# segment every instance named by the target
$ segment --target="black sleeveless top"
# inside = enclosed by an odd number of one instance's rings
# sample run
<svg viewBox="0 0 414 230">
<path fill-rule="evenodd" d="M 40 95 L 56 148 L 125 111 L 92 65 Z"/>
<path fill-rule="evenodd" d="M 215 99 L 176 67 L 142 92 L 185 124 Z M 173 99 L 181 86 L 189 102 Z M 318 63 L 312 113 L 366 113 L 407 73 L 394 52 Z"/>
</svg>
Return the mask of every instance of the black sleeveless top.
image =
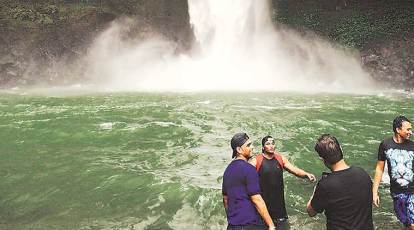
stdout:
<svg viewBox="0 0 414 230">
<path fill-rule="evenodd" d="M 283 171 L 278 161 L 274 158 L 270 159 L 263 157 L 263 161 L 259 170 L 259 179 L 262 196 L 265 202 L 270 215 L 274 219 L 287 218 L 287 214 L 285 206 L 284 191 L 283 175 Z"/>
</svg>

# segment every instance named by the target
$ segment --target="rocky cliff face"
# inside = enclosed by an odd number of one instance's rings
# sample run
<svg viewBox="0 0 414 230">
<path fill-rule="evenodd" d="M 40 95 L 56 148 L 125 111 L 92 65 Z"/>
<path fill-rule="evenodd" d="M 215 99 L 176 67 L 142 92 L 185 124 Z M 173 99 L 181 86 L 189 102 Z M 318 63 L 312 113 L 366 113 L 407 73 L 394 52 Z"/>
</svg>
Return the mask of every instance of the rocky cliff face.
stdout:
<svg viewBox="0 0 414 230">
<path fill-rule="evenodd" d="M 324 38 L 359 52 L 363 66 L 371 73 L 371 77 L 389 87 L 400 88 L 409 90 L 414 89 L 414 2 L 409 0 L 391 1 L 356 0 L 318 0 L 300 1 L 272 0 L 274 7 L 274 15 L 275 22 L 300 31 L 311 31 Z"/>
<path fill-rule="evenodd" d="M 383 43 L 371 44 L 363 49 L 361 52 L 361 59 L 364 66 L 371 74 L 373 78 L 381 82 L 388 87 L 393 87 L 401 89 L 410 90 L 414 89 L 414 33 L 413 35 Z"/>
<path fill-rule="evenodd" d="M 99 0 L 81 1 L 68 0 L 62 1 L 15 1 L 5 0 L 0 6 L 0 87 L 10 87 L 22 85 L 45 84 L 68 84 L 78 81 L 82 76 L 78 75 L 66 76 L 59 74 L 60 64 L 70 65 L 81 61 L 81 57 L 85 55 L 94 38 L 109 26 L 111 22 L 120 18 L 127 17 L 134 21 L 128 35 L 138 38 L 144 39 L 149 36 L 158 35 L 176 44 L 177 50 L 187 50 L 193 35 L 189 22 L 188 8 L 187 1 L 177 0 L 135 0 L 103 1 Z"/>
</svg>

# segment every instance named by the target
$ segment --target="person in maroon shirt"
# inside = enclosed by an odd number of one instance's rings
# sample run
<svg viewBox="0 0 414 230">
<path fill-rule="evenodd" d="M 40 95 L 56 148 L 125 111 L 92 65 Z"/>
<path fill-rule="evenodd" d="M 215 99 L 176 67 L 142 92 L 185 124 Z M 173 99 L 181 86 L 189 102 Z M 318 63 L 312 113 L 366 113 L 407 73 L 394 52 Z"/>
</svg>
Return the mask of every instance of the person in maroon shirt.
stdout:
<svg viewBox="0 0 414 230">
<path fill-rule="evenodd" d="M 305 178 L 312 182 L 317 181 L 314 175 L 299 168 L 294 165 L 284 156 L 276 152 L 275 145 L 275 139 L 269 135 L 262 138 L 262 153 L 251 159 L 249 161 L 258 171 L 260 188 L 262 192 L 261 194 L 266 204 L 270 215 L 278 230 L 282 230 L 289 229 L 288 217 L 285 205 L 283 173 L 285 170 L 294 175 L 300 178 Z"/>
</svg>

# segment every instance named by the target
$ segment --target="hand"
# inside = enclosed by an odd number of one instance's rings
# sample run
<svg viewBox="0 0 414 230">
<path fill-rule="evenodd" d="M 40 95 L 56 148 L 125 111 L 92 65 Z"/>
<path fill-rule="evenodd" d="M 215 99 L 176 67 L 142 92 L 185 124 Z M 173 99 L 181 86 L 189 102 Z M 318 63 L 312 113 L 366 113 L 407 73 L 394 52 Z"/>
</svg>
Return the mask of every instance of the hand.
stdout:
<svg viewBox="0 0 414 230">
<path fill-rule="evenodd" d="M 274 226 L 267 228 L 270 230 L 276 230 L 276 227 Z"/>
<path fill-rule="evenodd" d="M 310 173 L 306 173 L 306 177 L 310 180 L 308 181 L 315 182 L 316 181 L 316 177 L 312 174 Z"/>
<path fill-rule="evenodd" d="M 378 194 L 379 193 L 373 193 L 373 204 L 377 207 L 379 207 L 380 203 L 380 198 Z"/>
</svg>

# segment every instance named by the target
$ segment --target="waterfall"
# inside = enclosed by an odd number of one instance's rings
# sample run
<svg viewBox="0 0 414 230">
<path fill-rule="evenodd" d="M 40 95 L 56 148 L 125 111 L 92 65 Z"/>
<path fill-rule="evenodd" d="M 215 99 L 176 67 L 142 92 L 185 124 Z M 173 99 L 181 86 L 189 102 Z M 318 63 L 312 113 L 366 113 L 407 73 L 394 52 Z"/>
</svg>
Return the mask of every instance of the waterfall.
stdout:
<svg viewBox="0 0 414 230">
<path fill-rule="evenodd" d="M 290 91 L 365 92 L 373 87 L 368 74 L 362 68 L 358 59 L 349 54 L 318 38 L 306 39 L 291 31 L 275 29 L 271 17 L 270 1 L 266 0 L 188 0 L 190 20 L 196 40 L 191 51 L 184 54 L 176 54 L 171 43 L 158 39 L 153 39 L 132 44 L 124 44 L 119 41 L 120 33 L 126 25 L 119 23 L 115 25 L 99 37 L 91 53 L 93 61 L 91 75 L 99 76 L 99 81 L 116 90 L 165 91 L 193 91 L 208 90 L 241 91 Z"/>
<path fill-rule="evenodd" d="M 190 22 L 193 27 L 196 39 L 204 55 L 210 55 L 219 58 L 219 57 L 234 58 L 248 51 L 250 45 L 260 41 L 261 40 L 257 40 L 257 35 L 262 35 L 271 27 L 270 12 L 268 5 L 268 1 L 228 1 L 212 0 L 208 1 L 188 0 L 189 6 Z"/>
</svg>

